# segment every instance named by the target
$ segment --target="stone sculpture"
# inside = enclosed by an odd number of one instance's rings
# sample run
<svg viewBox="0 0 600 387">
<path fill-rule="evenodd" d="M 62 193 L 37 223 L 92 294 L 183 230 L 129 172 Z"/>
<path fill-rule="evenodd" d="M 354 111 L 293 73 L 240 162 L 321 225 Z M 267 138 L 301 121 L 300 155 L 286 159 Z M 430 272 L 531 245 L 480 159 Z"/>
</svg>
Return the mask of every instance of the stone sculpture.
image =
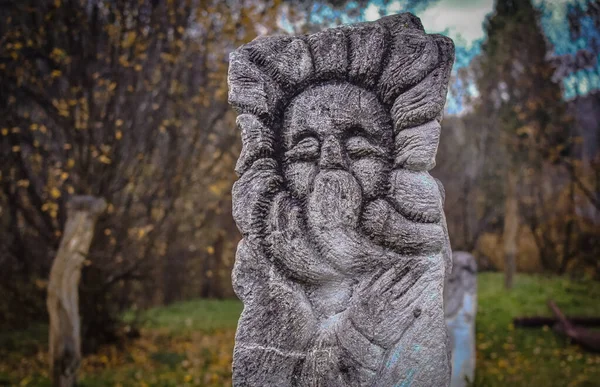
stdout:
<svg viewBox="0 0 600 387">
<path fill-rule="evenodd" d="M 444 290 L 445 310 L 446 320 L 452 344 L 452 372 L 451 387 L 461 387 L 469 385 L 467 381 L 473 382 L 474 378 L 476 356 L 475 339 L 475 323 L 477 299 L 477 278 L 477 265 L 474 257 L 466 252 L 458 251 L 453 253 L 453 264 L 452 271 L 446 282 Z"/>
<path fill-rule="evenodd" d="M 454 52 L 452 41 L 444 36 L 426 34 L 419 19 L 410 14 L 398 14 L 373 22 L 331 29 L 311 35 L 260 37 L 230 54 L 229 101 L 238 111 L 237 125 L 241 131 L 243 147 L 235 170 L 240 177 L 233 187 L 233 215 L 244 239 L 239 243 L 233 274 L 234 290 L 245 306 L 238 325 L 233 363 L 233 386 L 445 386 L 450 380 L 450 350 L 443 312 L 443 282 L 451 267 L 451 254 L 443 211 L 443 188 L 426 172 L 434 166 L 441 119 Z"/>
</svg>

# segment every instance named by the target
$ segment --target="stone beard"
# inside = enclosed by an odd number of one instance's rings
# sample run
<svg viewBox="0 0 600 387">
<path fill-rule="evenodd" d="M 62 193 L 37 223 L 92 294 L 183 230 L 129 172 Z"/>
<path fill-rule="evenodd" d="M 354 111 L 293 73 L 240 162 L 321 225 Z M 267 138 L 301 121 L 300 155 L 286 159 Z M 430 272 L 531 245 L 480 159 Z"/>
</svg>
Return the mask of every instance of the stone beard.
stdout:
<svg viewBox="0 0 600 387">
<path fill-rule="evenodd" d="M 452 264 L 443 210 L 443 187 L 426 172 L 435 165 L 441 118 L 453 56 L 453 42 L 441 36 L 425 34 L 419 19 L 410 14 L 400 14 L 374 22 L 327 30 L 310 36 L 259 38 L 235 51 L 230 57 L 229 101 L 238 111 L 243 147 L 236 169 L 240 177 L 233 190 L 234 217 L 243 236 L 238 248 L 233 275 L 234 289 L 245 305 L 237 330 L 233 369 L 233 386 L 446 386 L 450 379 L 450 348 L 444 320 L 443 281 Z"/>
</svg>

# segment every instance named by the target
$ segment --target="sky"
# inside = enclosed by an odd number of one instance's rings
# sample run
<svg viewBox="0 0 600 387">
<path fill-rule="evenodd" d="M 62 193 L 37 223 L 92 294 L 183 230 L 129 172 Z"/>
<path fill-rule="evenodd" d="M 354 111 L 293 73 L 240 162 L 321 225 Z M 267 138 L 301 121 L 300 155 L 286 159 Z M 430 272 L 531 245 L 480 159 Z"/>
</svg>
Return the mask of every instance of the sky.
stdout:
<svg viewBox="0 0 600 387">
<path fill-rule="evenodd" d="M 345 9 L 335 9 L 318 2 L 314 3 L 312 11 L 311 21 L 322 24 L 323 20 L 337 17 L 344 24 L 360 21 L 374 21 L 385 15 L 408 11 L 417 15 L 421 20 L 427 33 L 441 33 L 453 39 L 456 47 L 456 61 L 454 67 L 454 71 L 461 67 L 468 66 L 472 59 L 480 53 L 481 45 L 485 38 L 485 33 L 483 25 L 486 16 L 492 13 L 494 8 L 494 0 L 370 0 L 366 7 L 360 8 L 358 4 L 351 1 L 346 4 Z M 586 47 L 586 42 L 582 41 L 571 42 L 566 15 L 567 4 L 577 2 L 585 4 L 590 0 L 533 0 L 534 4 L 542 11 L 541 25 L 553 48 L 554 55 L 561 55 L 572 54 L 581 48 Z M 565 99 L 570 99 L 574 97 L 575 84 L 584 80 L 587 84 L 584 90 L 595 90 L 600 89 L 600 77 L 593 78 L 585 77 L 575 73 L 568 76 L 562 80 Z M 600 53 L 598 53 L 598 66 L 600 66 Z M 460 110 L 460 107 L 454 107 L 450 110 Z"/>
<path fill-rule="evenodd" d="M 483 22 L 486 16 L 493 11 L 493 0 L 441 0 L 418 4 L 412 7 L 416 14 L 422 21 L 427 32 L 436 33 L 443 32 L 454 40 L 457 44 L 469 48 L 475 43 L 484 38 Z M 386 14 L 391 14 L 403 11 L 407 9 L 407 1 L 398 0 L 392 2 L 383 9 Z M 369 21 L 379 19 L 379 8 L 374 1 L 365 9 L 365 20 Z"/>
</svg>

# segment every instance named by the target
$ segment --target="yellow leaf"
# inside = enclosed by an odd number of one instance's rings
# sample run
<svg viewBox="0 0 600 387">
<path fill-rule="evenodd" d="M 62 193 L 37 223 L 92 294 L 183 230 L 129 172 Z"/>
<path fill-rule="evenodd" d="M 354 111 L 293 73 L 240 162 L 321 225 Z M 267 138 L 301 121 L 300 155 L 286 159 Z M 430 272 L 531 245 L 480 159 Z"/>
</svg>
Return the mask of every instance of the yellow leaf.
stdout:
<svg viewBox="0 0 600 387">
<path fill-rule="evenodd" d="M 98 160 L 102 163 L 106 164 L 110 164 L 111 163 L 111 159 L 105 155 L 100 155 L 98 158 Z"/>
<path fill-rule="evenodd" d="M 62 172 L 61 174 L 61 178 L 62 180 L 66 180 L 69 176 L 70 175 L 66 172 Z"/>
<path fill-rule="evenodd" d="M 135 40 L 137 35 L 135 31 L 131 31 L 127 33 L 123 42 L 123 46 L 124 48 L 128 48 L 132 46 L 135 42 Z"/>
<path fill-rule="evenodd" d="M 123 125 L 123 120 L 121 119 L 117 119 L 115 122 L 116 126 L 119 127 Z"/>
<path fill-rule="evenodd" d="M 35 285 L 40 289 L 46 289 L 47 285 L 48 285 L 48 281 L 41 279 L 36 279 L 35 281 Z"/>
<path fill-rule="evenodd" d="M 75 163 L 74 159 L 68 159 L 67 162 L 67 167 L 70 168 L 74 168 L 72 167 L 76 164 Z"/>
<path fill-rule="evenodd" d="M 7 128 L 3 128 L 2 127 L 1 132 L 3 136 L 7 136 L 9 132 Z"/>
<path fill-rule="evenodd" d="M 53 187 L 50 192 L 51 197 L 55 199 L 58 199 L 61 195 L 61 191 L 59 190 L 55 187 Z"/>
<path fill-rule="evenodd" d="M 63 73 L 59 70 L 53 70 L 51 73 L 51 77 L 53 78 L 57 78 L 61 76 L 62 74 Z"/>
<path fill-rule="evenodd" d="M 220 195 L 221 194 L 221 190 L 218 184 L 213 184 L 209 186 L 209 190 L 214 194 L 216 195 Z"/>
<path fill-rule="evenodd" d="M 34 131 L 38 130 L 39 126 L 37 123 L 32 123 L 30 126 L 30 130 Z"/>
<path fill-rule="evenodd" d="M 214 254 L 214 247 L 212 246 L 208 246 L 206 249 L 206 250 L 210 255 Z"/>
<path fill-rule="evenodd" d="M 21 149 L 20 146 L 19 146 L 16 145 L 12 147 L 12 151 L 16 153 L 19 152 L 20 152 Z"/>
<path fill-rule="evenodd" d="M 27 179 L 23 179 L 16 182 L 18 187 L 23 187 L 25 188 L 29 186 L 29 181 Z"/>
<path fill-rule="evenodd" d="M 122 132 L 119 130 L 117 130 L 115 134 L 115 138 L 116 140 L 120 140 L 122 137 Z"/>
</svg>

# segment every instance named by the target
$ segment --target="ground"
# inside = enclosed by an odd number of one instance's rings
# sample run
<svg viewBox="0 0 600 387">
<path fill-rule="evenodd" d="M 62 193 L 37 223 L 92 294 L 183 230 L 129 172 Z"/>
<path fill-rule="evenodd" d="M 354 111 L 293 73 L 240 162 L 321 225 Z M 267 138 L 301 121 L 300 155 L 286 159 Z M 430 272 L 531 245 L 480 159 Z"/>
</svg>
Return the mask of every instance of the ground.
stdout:
<svg viewBox="0 0 600 387">
<path fill-rule="evenodd" d="M 543 329 L 515 329 L 511 323 L 513 317 L 527 315 L 551 315 L 545 302 L 551 297 L 569 315 L 600 315 L 600 282 L 577 282 L 562 278 L 518 275 L 512 292 L 503 291 L 501 273 L 483 273 L 478 276 L 477 355 L 477 374 L 474 386 L 587 386 L 600 386 L 600 354 L 591 354 L 554 333 L 548 326 Z M 242 305 L 236 301 L 196 300 L 150 310 L 144 315 L 147 319 L 139 339 L 126 344 L 124 348 L 106 347 L 100 353 L 85 358 L 82 366 L 80 386 L 231 386 L 231 373 L 230 368 L 234 331 Z M 37 326 L 23 332 L 5 332 L 0 334 L 0 385 L 33 386 L 49 386 L 45 342 L 47 326 Z"/>
</svg>

